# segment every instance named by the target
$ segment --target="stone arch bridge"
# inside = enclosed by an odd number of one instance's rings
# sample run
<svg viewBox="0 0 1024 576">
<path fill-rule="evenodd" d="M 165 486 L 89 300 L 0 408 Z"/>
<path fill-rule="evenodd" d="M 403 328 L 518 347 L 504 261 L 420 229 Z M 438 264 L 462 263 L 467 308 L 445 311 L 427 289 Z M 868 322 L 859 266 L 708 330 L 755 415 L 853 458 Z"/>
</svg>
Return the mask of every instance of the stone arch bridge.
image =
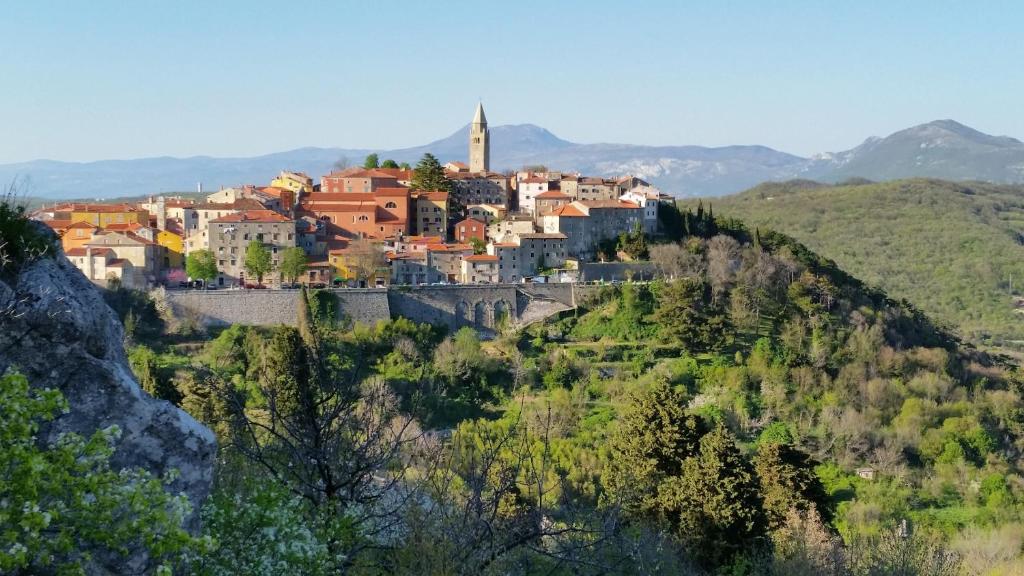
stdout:
<svg viewBox="0 0 1024 576">
<path fill-rule="evenodd" d="M 444 326 L 453 331 L 468 325 L 489 336 L 505 325 L 523 326 L 576 307 L 578 302 L 594 290 L 595 286 L 563 283 L 559 284 L 510 284 L 431 286 L 396 286 L 385 288 L 353 289 L 333 289 L 328 291 L 337 299 L 339 316 L 370 325 L 380 320 L 399 317 Z M 167 298 L 174 314 L 180 317 L 193 317 L 206 326 L 238 324 L 255 325 L 294 325 L 297 317 L 298 292 L 294 290 L 232 290 L 202 291 L 167 291 Z"/>
</svg>

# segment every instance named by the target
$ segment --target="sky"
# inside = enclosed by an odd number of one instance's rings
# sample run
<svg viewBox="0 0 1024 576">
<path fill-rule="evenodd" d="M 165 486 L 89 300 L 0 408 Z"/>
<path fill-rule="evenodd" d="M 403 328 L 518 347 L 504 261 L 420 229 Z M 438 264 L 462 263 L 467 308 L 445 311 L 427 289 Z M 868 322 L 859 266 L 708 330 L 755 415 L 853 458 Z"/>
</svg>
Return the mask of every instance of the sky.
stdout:
<svg viewBox="0 0 1024 576">
<path fill-rule="evenodd" d="M 571 141 L 669 145 L 760 144 L 800 155 L 851 148 L 865 139 L 935 119 L 952 118 L 985 132 L 1024 138 L 1024 40 L 1024 1 L 855 1 L 717 0 L 448 2 L 400 1 L 91 1 L 0 0 L 0 164 L 43 158 L 70 161 L 161 156 L 251 156 L 308 146 L 388 149 L 419 145 L 447 136 L 469 121 L 478 100 L 483 101 L 491 125 L 533 123 Z"/>
</svg>

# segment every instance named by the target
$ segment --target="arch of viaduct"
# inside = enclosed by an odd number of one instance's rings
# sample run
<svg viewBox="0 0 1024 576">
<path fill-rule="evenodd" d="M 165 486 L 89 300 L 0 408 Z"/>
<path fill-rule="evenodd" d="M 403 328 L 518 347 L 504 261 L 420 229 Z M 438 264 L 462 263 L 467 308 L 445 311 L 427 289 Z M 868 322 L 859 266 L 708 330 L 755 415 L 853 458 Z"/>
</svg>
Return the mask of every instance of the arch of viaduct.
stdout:
<svg viewBox="0 0 1024 576">
<path fill-rule="evenodd" d="M 385 288 L 353 289 L 335 289 L 329 291 L 337 299 L 339 316 L 367 324 L 398 317 L 445 326 L 452 330 L 468 325 L 486 334 L 492 333 L 503 323 L 524 325 L 575 307 L 578 301 L 594 290 L 593 286 L 564 283 L 560 284 L 508 284 L 440 286 L 397 286 Z M 254 290 L 198 291 L 167 291 L 167 299 L 175 315 L 194 317 L 207 326 L 238 324 L 253 325 L 295 325 L 297 316 L 298 290 Z"/>
</svg>

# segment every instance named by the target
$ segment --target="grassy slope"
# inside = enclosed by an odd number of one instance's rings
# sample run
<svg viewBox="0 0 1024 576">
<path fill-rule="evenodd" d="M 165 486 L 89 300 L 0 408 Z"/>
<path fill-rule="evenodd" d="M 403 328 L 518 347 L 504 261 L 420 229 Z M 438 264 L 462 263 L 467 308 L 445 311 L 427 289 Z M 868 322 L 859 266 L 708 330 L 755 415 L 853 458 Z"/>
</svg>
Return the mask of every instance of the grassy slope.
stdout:
<svg viewBox="0 0 1024 576">
<path fill-rule="evenodd" d="M 790 234 L 817 252 L 836 261 L 844 269 L 871 284 L 882 287 L 893 297 L 908 299 L 934 317 L 957 328 L 962 335 L 973 340 L 997 343 L 1024 339 L 1024 317 L 1015 312 L 1008 278 L 1013 277 L 1013 294 L 1022 294 L 1024 285 L 1024 250 L 1017 237 L 1024 232 L 1024 187 L 914 179 L 872 184 L 837 186 L 813 186 L 805 182 L 762 185 L 738 195 L 714 200 L 715 215 L 741 218 L 751 226 L 769 227 Z"/>
</svg>

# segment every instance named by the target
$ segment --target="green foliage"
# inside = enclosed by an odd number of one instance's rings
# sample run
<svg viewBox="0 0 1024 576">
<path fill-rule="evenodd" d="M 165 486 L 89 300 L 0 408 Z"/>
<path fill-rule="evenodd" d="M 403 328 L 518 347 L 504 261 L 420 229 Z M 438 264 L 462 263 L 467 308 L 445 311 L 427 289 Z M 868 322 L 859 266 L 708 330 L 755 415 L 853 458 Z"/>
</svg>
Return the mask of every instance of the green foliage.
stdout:
<svg viewBox="0 0 1024 576">
<path fill-rule="evenodd" d="M 430 192 L 431 191 L 450 191 L 451 184 L 438 160 L 431 153 L 425 153 L 413 171 L 412 179 L 410 183 L 412 189 Z"/>
<path fill-rule="evenodd" d="M 305 273 L 308 267 L 308 259 L 304 250 L 300 246 L 283 249 L 279 266 L 280 272 L 287 281 L 294 283 L 301 276 Z"/>
<path fill-rule="evenodd" d="M 1021 188 L 975 182 L 965 183 L 918 179 L 866 184 L 806 187 L 787 183 L 759 186 L 742 194 L 716 200 L 720 211 L 745 219 L 751 226 L 770 227 L 794 236 L 871 285 L 880 286 L 895 297 L 911 301 L 939 320 L 956 327 L 968 339 L 989 343 L 1010 345 L 1024 336 L 1024 323 L 1015 311 L 1014 300 L 1024 285 L 1024 264 L 1016 255 L 1020 249 L 1020 230 L 1024 215 Z"/>
<path fill-rule="evenodd" d="M 244 267 L 248 275 L 256 277 L 257 283 L 262 284 L 263 277 L 272 270 L 273 266 L 272 257 L 270 252 L 262 242 L 258 240 L 251 240 L 247 245 L 244 258 Z"/>
<path fill-rule="evenodd" d="M 52 233 L 44 229 L 43 225 L 30 221 L 25 207 L 16 196 L 14 183 L 6 192 L 0 195 L 0 274 L 5 275 L 15 274 L 23 265 L 39 258 L 50 257 L 57 252 Z"/>
<path fill-rule="evenodd" d="M 385 159 L 381 164 L 380 168 L 391 169 L 399 169 L 400 165 L 395 161 L 391 159 Z M 406 169 L 408 168 L 403 168 Z"/>
<path fill-rule="evenodd" d="M 765 442 L 760 445 L 754 460 L 754 465 L 760 484 L 764 509 L 770 530 L 782 527 L 788 513 L 792 510 L 803 512 L 814 510 L 826 521 L 830 520 L 831 515 L 824 486 L 814 472 L 815 464 L 810 457 L 789 443 Z"/>
<path fill-rule="evenodd" d="M 380 167 L 378 153 L 370 153 L 365 159 L 363 164 L 363 168 L 368 169 L 375 169 Z"/>
<path fill-rule="evenodd" d="M 26 379 L 16 373 L 0 376 L 0 573 L 38 573 L 83 574 L 92 561 L 111 556 L 123 559 L 134 549 L 148 552 L 152 566 L 173 564 L 181 552 L 197 545 L 182 526 L 190 511 L 188 499 L 184 495 L 172 496 L 165 491 L 164 482 L 139 469 L 113 470 L 109 462 L 120 434 L 119 428 L 112 427 L 97 431 L 87 438 L 70 432 L 54 439 L 37 439 L 41 426 L 57 417 L 68 408 L 61 394 L 52 390 L 31 390 Z"/>
<path fill-rule="evenodd" d="M 658 294 L 658 305 L 654 312 L 654 319 L 661 327 L 661 333 L 663 337 L 682 344 L 689 350 L 699 352 L 721 349 L 727 345 L 731 338 L 729 320 L 722 307 L 714 302 L 708 286 L 702 282 L 689 279 L 681 279 L 667 283 Z"/>
<path fill-rule="evenodd" d="M 199 279 L 207 281 L 217 277 L 219 271 L 217 267 L 215 254 L 208 250 L 195 250 L 189 252 L 186 258 L 186 274 L 192 279 Z"/>
<path fill-rule="evenodd" d="M 619 234 L 616 249 L 625 253 L 633 260 L 646 260 L 649 255 L 649 249 L 646 237 L 639 223 L 638 223 L 632 232 Z"/>
</svg>

